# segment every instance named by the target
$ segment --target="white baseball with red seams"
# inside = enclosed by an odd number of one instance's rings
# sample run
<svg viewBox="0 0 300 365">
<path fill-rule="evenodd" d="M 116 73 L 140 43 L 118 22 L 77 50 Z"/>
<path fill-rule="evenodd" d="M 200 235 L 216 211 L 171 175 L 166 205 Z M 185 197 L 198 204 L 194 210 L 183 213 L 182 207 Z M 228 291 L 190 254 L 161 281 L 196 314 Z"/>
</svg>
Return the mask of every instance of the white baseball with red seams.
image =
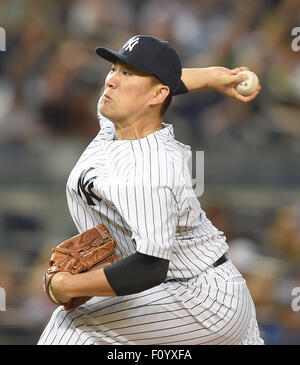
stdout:
<svg viewBox="0 0 300 365">
<path fill-rule="evenodd" d="M 254 72 L 250 71 L 241 71 L 240 74 L 246 74 L 248 77 L 248 79 L 239 84 L 236 88 L 236 89 L 241 95 L 245 95 L 245 96 L 253 94 L 258 88 L 259 86 L 259 80 L 257 76 Z"/>
</svg>

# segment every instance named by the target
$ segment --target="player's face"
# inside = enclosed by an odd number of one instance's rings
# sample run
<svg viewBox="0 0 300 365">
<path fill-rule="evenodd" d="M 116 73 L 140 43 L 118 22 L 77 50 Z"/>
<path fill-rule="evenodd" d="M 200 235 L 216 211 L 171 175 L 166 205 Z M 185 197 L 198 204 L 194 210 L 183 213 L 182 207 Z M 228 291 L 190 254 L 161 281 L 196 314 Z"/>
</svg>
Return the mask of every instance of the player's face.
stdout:
<svg viewBox="0 0 300 365">
<path fill-rule="evenodd" d="M 153 91 L 153 84 L 151 76 L 137 70 L 132 67 L 121 62 L 116 62 L 112 67 L 105 80 L 105 88 L 101 98 L 99 109 L 102 115 L 103 115 L 112 121 L 120 123 L 134 121 L 142 116 L 146 113 L 151 102 L 151 98 Z"/>
</svg>

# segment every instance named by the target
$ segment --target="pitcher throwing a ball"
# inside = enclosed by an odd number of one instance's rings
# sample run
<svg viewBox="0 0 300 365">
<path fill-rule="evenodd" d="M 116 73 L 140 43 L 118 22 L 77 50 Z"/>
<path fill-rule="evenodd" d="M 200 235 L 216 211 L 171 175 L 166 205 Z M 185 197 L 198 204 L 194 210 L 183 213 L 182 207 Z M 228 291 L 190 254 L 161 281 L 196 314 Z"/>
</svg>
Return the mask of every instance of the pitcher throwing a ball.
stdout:
<svg viewBox="0 0 300 365">
<path fill-rule="evenodd" d="M 74 275 L 66 272 L 57 273 L 52 277 L 51 288 L 54 296 L 62 304 L 71 298 L 85 296 L 92 298 L 72 311 L 60 306 L 56 309 L 39 340 L 38 344 L 59 344 L 132 345 L 263 344 L 258 328 L 254 305 L 243 277 L 230 260 L 225 236 L 207 218 L 193 190 L 188 164 L 191 154 L 190 147 L 175 140 L 172 125 L 163 122 L 163 117 L 173 95 L 206 88 L 211 88 L 242 101 L 250 101 L 258 95 L 259 89 L 248 97 L 237 93 L 236 86 L 246 79 L 238 73 L 247 68 L 227 69 L 222 67 L 183 69 L 178 54 L 169 42 L 148 36 L 138 35 L 128 40 L 118 52 L 101 47 L 97 48 L 98 55 L 113 64 L 106 78 L 104 90 L 98 104 L 98 115 L 100 122 L 100 131 L 84 152 L 71 173 L 67 183 L 67 198 L 70 212 L 79 233 L 103 223 L 116 242 L 118 261 L 98 270 Z"/>
</svg>

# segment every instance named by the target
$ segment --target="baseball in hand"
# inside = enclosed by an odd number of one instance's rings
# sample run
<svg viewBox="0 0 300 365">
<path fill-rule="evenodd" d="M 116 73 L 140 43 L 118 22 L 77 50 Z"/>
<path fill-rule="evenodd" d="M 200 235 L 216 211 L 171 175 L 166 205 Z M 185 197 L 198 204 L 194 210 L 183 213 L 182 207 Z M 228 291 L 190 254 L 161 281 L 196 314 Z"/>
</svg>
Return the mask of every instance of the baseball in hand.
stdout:
<svg viewBox="0 0 300 365">
<path fill-rule="evenodd" d="M 245 96 L 250 95 L 256 91 L 258 89 L 259 85 L 259 80 L 257 76 L 254 72 L 250 71 L 241 71 L 240 74 L 246 74 L 248 75 L 248 79 L 247 79 L 238 85 L 237 85 L 236 89 L 238 92 L 240 94 Z"/>
</svg>

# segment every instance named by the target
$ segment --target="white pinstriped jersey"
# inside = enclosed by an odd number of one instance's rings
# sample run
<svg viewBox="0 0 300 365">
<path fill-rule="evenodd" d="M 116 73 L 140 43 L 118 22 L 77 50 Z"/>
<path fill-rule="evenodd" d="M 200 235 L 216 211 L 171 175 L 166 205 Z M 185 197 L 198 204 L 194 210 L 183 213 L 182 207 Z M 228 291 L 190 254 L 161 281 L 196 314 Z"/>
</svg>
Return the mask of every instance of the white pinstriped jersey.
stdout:
<svg viewBox="0 0 300 365">
<path fill-rule="evenodd" d="M 73 311 L 66 311 L 62 305 L 54 311 L 37 344 L 81 344 L 107 345 L 192 344 L 264 344 L 259 334 L 253 302 L 244 279 L 230 260 L 215 268 L 211 265 L 228 249 L 223 233 L 217 230 L 207 218 L 192 188 L 187 162 L 190 156 L 190 148 L 174 140 L 172 125 L 164 124 L 164 128 L 141 139 L 130 141 L 114 141 L 114 125 L 104 117 L 101 121 L 101 130 L 87 148 L 70 174 L 67 185 L 67 199 L 72 218 L 80 232 L 99 223 L 105 224 L 117 243 L 119 257 L 125 257 L 137 251 L 147 254 L 169 259 L 170 263 L 166 281 L 145 291 L 127 296 L 95 297 Z"/>
<path fill-rule="evenodd" d="M 201 208 L 199 201 L 193 192 L 188 163 L 191 154 L 190 147 L 175 140 L 172 126 L 164 123 L 162 129 L 137 140 L 115 140 L 115 128 L 112 122 L 100 116 L 101 130 L 84 152 L 71 173 L 67 183 L 67 196 L 70 212 L 79 232 L 101 223 L 107 227 L 117 243 L 119 257 L 123 258 L 137 251 L 146 254 L 170 260 L 168 279 L 194 277 L 216 261 L 228 248 L 223 232 L 214 227 Z"/>
</svg>

